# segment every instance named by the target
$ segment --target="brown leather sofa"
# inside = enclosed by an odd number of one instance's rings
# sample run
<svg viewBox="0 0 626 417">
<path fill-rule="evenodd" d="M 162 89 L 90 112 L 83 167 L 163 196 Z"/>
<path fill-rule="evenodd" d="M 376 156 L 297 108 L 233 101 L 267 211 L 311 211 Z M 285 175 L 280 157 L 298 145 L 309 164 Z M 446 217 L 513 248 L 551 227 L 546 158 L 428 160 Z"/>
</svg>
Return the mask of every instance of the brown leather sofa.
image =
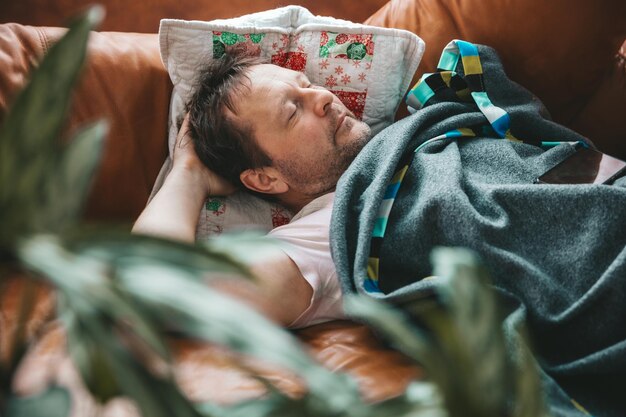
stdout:
<svg viewBox="0 0 626 417">
<path fill-rule="evenodd" d="M 493 46 L 498 51 L 511 78 L 530 89 L 544 102 L 555 120 L 589 137 L 602 150 L 626 160 L 626 2 L 619 0 L 592 2 L 585 0 L 554 0 L 549 2 L 530 0 L 392 0 L 383 6 L 383 0 L 360 1 L 339 0 L 316 2 L 299 2 L 316 12 L 359 21 L 381 6 L 366 22 L 375 25 L 408 29 L 420 35 L 426 41 L 426 52 L 416 75 L 434 70 L 442 47 L 451 39 L 458 38 Z M 90 40 L 88 64 L 76 93 L 66 129 L 71 130 L 88 121 L 103 117 L 109 120 L 110 129 L 102 166 L 97 174 L 85 213 L 85 221 L 120 222 L 130 224 L 143 208 L 167 151 L 166 140 L 167 117 L 171 85 L 159 57 L 156 24 L 159 18 L 209 19 L 229 17 L 280 5 L 275 1 L 217 1 L 202 3 L 191 0 L 164 0 L 152 2 L 123 2 L 108 0 L 112 12 L 104 27 L 125 32 L 94 32 Z M 357 377 L 365 399 L 375 401 L 395 395 L 412 379 L 420 376 L 422 372 L 398 354 L 385 348 L 363 327 L 347 322 L 335 322 L 304 329 L 297 334 L 315 357 L 332 370 L 348 372 Z M 44 0 L 5 2 L 0 6 L 0 21 L 34 24 L 40 26 L 26 26 L 16 23 L 0 24 L 0 121 L 4 118 L 11 99 L 24 83 L 29 71 L 63 33 L 63 29 L 50 27 L 82 4 L 77 0 L 58 1 L 52 5 Z M 178 379 L 186 394 L 197 400 L 233 401 L 258 395 L 263 391 L 258 384 L 234 369 L 230 355 L 215 347 L 179 341 L 176 345 Z M 30 356 L 16 385 L 23 392 L 32 392 L 47 380 L 54 379 L 72 387 L 77 399 L 73 415 L 84 415 L 93 408 L 64 354 L 62 331 L 54 327 Z M 11 331 L 20 283 L 13 283 L 3 290 L 0 321 L 3 345 Z M 298 393 L 302 388 L 292 379 L 265 366 L 260 369 L 287 391 Z M 113 403 L 103 415 L 115 415 L 130 410 L 124 404 Z M 49 297 L 42 293 L 38 314 L 42 315 L 50 306 Z"/>
</svg>

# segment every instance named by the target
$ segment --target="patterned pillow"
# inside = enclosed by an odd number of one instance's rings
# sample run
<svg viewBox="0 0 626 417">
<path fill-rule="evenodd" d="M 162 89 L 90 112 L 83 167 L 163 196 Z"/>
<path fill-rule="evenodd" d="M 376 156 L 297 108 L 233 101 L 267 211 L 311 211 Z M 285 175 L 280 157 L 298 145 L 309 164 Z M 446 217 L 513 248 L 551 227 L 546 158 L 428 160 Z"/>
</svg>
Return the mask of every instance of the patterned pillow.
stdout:
<svg viewBox="0 0 626 417">
<path fill-rule="evenodd" d="M 227 51 L 238 50 L 263 58 L 268 62 L 305 73 L 313 84 L 324 86 L 331 91 L 358 117 L 367 123 L 375 134 L 393 122 L 394 115 L 408 87 L 424 51 L 424 41 L 408 31 L 367 26 L 333 18 L 316 16 L 300 6 L 289 6 L 232 19 L 207 22 L 162 19 L 159 33 L 161 54 L 174 86 L 170 111 L 170 124 L 169 139 L 171 151 L 177 133 L 176 122 L 182 118 L 186 102 L 191 96 L 198 72 L 209 60 L 219 58 Z M 234 197 L 210 199 L 201 215 L 197 238 L 201 238 L 247 224 L 253 224 L 267 230 L 289 220 L 290 216 L 286 210 L 249 195 L 244 194 Z M 157 191 L 170 167 L 169 159 L 164 166 L 153 191 Z"/>
</svg>

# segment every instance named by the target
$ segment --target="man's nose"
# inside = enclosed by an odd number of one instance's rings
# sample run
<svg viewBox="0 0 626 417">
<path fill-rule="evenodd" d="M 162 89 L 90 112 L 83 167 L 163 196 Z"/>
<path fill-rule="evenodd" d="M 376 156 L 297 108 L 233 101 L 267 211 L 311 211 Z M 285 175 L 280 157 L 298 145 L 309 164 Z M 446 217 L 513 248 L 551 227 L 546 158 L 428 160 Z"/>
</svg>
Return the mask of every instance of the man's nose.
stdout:
<svg viewBox="0 0 626 417">
<path fill-rule="evenodd" d="M 334 100 L 334 95 L 328 90 L 324 88 L 320 87 L 310 88 L 306 90 L 307 99 L 313 110 L 316 115 L 323 117 L 330 111 L 332 104 Z"/>
</svg>

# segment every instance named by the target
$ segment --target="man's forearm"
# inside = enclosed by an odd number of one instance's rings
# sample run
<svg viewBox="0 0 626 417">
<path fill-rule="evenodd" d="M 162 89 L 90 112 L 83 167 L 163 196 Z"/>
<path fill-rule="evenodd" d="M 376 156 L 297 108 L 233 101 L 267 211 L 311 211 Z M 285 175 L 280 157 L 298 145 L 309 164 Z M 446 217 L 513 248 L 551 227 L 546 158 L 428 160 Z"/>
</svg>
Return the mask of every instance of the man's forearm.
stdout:
<svg viewBox="0 0 626 417">
<path fill-rule="evenodd" d="M 132 233 L 155 235 L 191 243 L 195 242 L 195 235 L 199 214 L 206 197 L 206 188 L 202 185 L 202 180 L 195 171 L 184 169 L 179 169 L 175 167 L 168 175 L 162 187 L 141 214 L 132 228 Z"/>
</svg>

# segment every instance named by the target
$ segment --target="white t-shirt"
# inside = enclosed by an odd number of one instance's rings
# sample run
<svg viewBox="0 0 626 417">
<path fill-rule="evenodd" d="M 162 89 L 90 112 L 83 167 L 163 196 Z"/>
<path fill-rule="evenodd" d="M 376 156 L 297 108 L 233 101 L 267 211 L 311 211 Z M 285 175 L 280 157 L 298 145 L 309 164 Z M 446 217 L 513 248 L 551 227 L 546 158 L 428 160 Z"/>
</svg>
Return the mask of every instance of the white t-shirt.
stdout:
<svg viewBox="0 0 626 417">
<path fill-rule="evenodd" d="M 328 321 L 345 318 L 342 306 L 342 295 L 337 276 L 336 269 L 331 256 L 329 241 L 329 228 L 335 192 L 319 197 L 308 204 L 294 216 L 290 223 L 274 229 L 268 235 L 289 243 L 282 249 L 297 266 L 304 277 L 313 289 L 313 295 L 309 307 L 288 327 L 295 328 L 300 328 Z"/>
</svg>

